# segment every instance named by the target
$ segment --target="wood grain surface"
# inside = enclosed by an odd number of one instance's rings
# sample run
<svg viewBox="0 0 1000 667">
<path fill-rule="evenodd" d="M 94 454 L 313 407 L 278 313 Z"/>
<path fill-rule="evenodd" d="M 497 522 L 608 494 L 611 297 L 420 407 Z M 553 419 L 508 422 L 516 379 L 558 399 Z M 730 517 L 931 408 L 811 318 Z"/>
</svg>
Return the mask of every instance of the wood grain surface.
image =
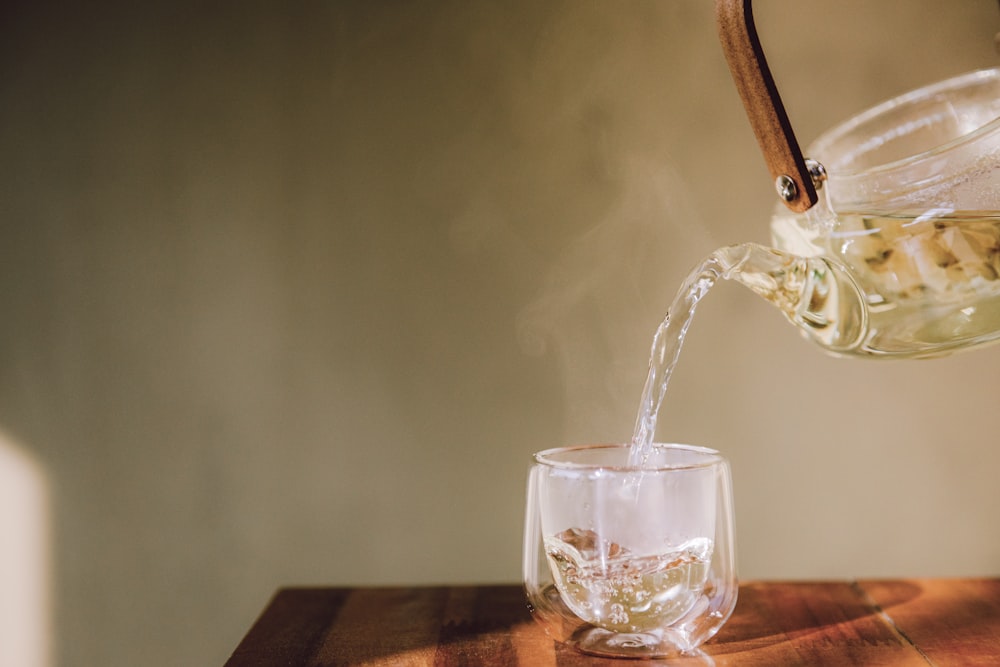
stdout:
<svg viewBox="0 0 1000 667">
<path fill-rule="evenodd" d="M 619 661 L 589 657 L 551 641 L 530 617 L 519 585 L 343 588 L 290 588 L 279 590 L 226 663 L 227 667 L 272 666 L 329 667 L 343 665 L 387 666 L 392 665 L 530 665 L 567 667 L 658 664 L 679 666 L 914 665 L 1000 665 L 1000 579 L 915 579 L 847 582 L 752 582 L 742 584 L 735 613 L 717 636 L 703 646 L 703 655 L 660 661 Z"/>
</svg>

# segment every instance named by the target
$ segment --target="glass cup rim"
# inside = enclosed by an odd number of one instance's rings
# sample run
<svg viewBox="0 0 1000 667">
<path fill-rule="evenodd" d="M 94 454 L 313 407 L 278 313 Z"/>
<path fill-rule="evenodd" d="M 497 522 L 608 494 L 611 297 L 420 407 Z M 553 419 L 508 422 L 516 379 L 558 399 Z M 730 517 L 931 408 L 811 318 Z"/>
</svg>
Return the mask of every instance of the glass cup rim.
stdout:
<svg viewBox="0 0 1000 667">
<path fill-rule="evenodd" d="M 535 453 L 532 457 L 536 464 L 555 469 L 581 471 L 635 472 L 649 473 L 659 471 L 672 471 L 704 469 L 719 465 L 727 460 L 719 451 L 707 447 L 678 443 L 653 443 L 653 449 L 663 449 L 680 450 L 700 455 L 697 461 L 656 465 L 631 466 L 626 463 L 619 464 L 585 463 L 569 460 L 558 460 L 553 457 L 560 454 L 608 449 L 628 450 L 632 445 L 623 443 L 602 443 L 594 444 L 570 445 L 546 449 Z"/>
<path fill-rule="evenodd" d="M 878 104 L 829 129 L 812 142 L 807 151 L 822 162 L 824 158 L 823 153 L 828 146 L 847 137 L 861 126 L 877 118 L 922 101 L 934 98 L 954 90 L 962 90 L 1000 79 L 1000 66 L 976 70 L 952 77 L 912 90 Z M 943 143 L 905 157 L 862 168 L 847 168 L 834 163 L 826 165 L 830 179 L 847 181 L 908 168 L 976 141 L 997 129 L 1000 124 L 1000 116 L 963 134 Z"/>
</svg>

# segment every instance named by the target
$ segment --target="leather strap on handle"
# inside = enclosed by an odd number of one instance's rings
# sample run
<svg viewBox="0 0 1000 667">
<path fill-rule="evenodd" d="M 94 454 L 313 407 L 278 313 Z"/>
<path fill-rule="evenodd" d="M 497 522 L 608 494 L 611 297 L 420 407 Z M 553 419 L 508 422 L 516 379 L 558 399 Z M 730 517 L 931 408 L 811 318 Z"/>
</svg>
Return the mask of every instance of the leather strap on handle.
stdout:
<svg viewBox="0 0 1000 667">
<path fill-rule="evenodd" d="M 716 0 L 716 18 L 719 35 L 732 75 L 780 198 L 792 211 L 805 212 L 817 202 L 817 193 L 808 167 L 797 142 L 761 48 L 752 17 L 751 0 Z"/>
</svg>

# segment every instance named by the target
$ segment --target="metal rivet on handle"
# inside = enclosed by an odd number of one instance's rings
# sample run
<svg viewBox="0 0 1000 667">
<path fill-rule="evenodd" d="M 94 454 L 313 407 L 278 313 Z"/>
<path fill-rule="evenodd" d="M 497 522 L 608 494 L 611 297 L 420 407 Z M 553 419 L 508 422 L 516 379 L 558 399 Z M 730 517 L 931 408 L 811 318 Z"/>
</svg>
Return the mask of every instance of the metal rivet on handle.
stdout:
<svg viewBox="0 0 1000 667">
<path fill-rule="evenodd" d="M 820 190 L 828 177 L 825 167 L 817 161 L 812 159 L 806 159 L 805 163 L 810 175 L 811 180 L 815 189 Z"/>
<path fill-rule="evenodd" d="M 775 182 L 775 188 L 780 198 L 786 202 L 791 202 L 797 197 L 798 189 L 793 179 L 789 176 L 783 174 L 778 177 Z"/>
</svg>

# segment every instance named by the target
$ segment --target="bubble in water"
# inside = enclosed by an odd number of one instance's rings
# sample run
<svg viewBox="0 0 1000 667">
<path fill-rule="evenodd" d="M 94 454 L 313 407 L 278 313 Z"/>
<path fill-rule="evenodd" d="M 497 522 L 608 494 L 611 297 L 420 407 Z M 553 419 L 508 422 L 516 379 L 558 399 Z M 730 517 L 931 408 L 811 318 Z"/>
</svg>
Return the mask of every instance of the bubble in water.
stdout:
<svg viewBox="0 0 1000 667">
<path fill-rule="evenodd" d="M 622 605 L 617 603 L 611 605 L 610 609 L 609 620 L 612 623 L 618 625 L 622 625 L 628 622 L 629 618 Z"/>
</svg>

